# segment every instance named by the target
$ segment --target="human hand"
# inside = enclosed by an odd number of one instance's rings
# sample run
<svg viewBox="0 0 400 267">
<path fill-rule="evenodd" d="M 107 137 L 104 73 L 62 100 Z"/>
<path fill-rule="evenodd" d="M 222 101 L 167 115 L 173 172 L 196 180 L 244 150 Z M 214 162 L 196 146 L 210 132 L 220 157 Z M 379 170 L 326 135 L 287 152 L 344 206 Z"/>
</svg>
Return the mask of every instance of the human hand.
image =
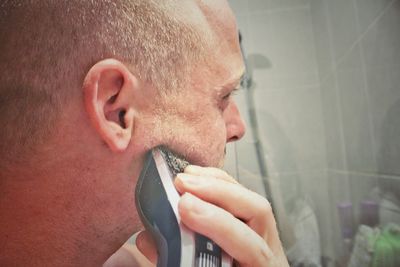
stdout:
<svg viewBox="0 0 400 267">
<path fill-rule="evenodd" d="M 288 266 L 279 237 L 274 216 L 270 204 L 266 199 L 242 186 L 224 171 L 216 168 L 204 168 L 191 165 L 186 168 L 184 173 L 178 175 L 175 181 L 176 188 L 182 195 L 179 205 L 179 211 L 182 222 L 194 231 L 207 236 L 215 242 L 226 252 L 233 257 L 240 266 Z"/>
<path fill-rule="evenodd" d="M 233 257 L 238 265 L 244 267 L 251 266 L 274 267 L 289 266 L 280 241 L 274 216 L 269 202 L 261 196 L 247 189 L 241 185 L 224 171 L 216 168 L 207 168 L 191 165 L 186 168 L 184 173 L 178 174 L 175 180 L 175 185 L 181 196 L 178 208 L 182 222 L 192 230 L 208 237 L 218 244 L 224 251 Z M 145 233 L 138 238 L 137 246 L 155 263 L 155 251 L 151 251 L 151 243 L 144 240 L 149 240 L 149 236 Z"/>
</svg>

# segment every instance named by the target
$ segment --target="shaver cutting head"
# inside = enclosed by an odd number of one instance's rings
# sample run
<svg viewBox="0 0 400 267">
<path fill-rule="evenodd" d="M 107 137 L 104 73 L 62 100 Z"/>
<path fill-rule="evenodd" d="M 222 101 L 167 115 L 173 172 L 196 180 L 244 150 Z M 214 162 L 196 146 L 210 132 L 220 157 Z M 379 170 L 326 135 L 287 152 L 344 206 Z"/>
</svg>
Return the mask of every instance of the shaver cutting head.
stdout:
<svg viewBox="0 0 400 267">
<path fill-rule="evenodd" d="M 179 173 L 185 172 L 184 171 L 184 170 L 189 164 L 189 162 L 185 160 L 182 156 L 179 156 L 171 151 L 164 147 L 160 147 L 158 148 L 163 157 L 168 165 L 171 172 L 174 177 Z"/>
<path fill-rule="evenodd" d="M 157 246 L 158 254 L 157 267 L 188 267 L 193 266 L 200 267 L 204 266 L 215 267 L 226 267 L 231 266 L 231 259 L 211 240 L 204 236 L 193 232 L 181 223 L 178 211 L 178 204 L 180 196 L 176 190 L 173 182 L 176 175 L 184 170 L 189 164 L 186 160 L 164 147 L 159 147 L 152 150 L 148 153 L 141 173 L 136 186 L 135 199 L 138 212 L 145 227 L 151 234 Z"/>
</svg>

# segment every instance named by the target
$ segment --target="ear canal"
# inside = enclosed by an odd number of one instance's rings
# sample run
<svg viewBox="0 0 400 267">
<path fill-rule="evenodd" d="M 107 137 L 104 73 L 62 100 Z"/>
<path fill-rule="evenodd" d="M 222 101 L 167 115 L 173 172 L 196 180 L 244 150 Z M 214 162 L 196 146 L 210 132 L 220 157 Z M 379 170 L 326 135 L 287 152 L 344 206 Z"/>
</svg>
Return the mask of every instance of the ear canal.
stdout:
<svg viewBox="0 0 400 267">
<path fill-rule="evenodd" d="M 115 102 L 118 95 L 116 94 L 112 96 L 107 102 L 110 104 L 116 103 Z"/>
<path fill-rule="evenodd" d="M 122 128 L 126 129 L 125 118 L 124 119 L 126 112 L 125 110 L 121 110 L 119 113 L 119 121 Z"/>
</svg>

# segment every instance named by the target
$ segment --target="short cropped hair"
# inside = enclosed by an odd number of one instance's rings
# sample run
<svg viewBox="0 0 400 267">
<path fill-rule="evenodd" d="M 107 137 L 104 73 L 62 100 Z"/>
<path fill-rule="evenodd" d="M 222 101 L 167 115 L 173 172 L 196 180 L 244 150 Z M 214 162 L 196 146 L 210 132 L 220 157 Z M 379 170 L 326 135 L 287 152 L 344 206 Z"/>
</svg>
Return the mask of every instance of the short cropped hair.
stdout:
<svg viewBox="0 0 400 267">
<path fill-rule="evenodd" d="M 81 88 L 85 75 L 92 65 L 104 58 L 115 58 L 125 63 L 136 76 L 148 82 L 161 91 L 165 91 L 182 88 L 191 70 L 190 64 L 201 57 L 206 43 L 200 31 L 181 17 L 175 10 L 180 1 L 134 0 L 2 0 L 0 6 L 0 155 L 11 160 L 17 156 L 35 149 L 36 145 L 40 144 L 52 134 L 57 118 L 70 97 L 82 93 Z"/>
</svg>

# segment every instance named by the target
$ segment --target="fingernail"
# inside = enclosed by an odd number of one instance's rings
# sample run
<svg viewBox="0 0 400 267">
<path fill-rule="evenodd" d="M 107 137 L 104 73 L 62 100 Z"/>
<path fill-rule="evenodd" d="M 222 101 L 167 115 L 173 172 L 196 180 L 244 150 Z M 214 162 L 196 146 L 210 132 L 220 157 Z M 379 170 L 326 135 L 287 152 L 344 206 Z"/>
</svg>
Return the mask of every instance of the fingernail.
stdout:
<svg viewBox="0 0 400 267">
<path fill-rule="evenodd" d="M 178 179 L 185 184 L 190 185 L 195 185 L 199 184 L 199 177 L 195 177 L 195 176 L 184 173 L 181 173 L 177 174 L 177 179 Z"/>
<path fill-rule="evenodd" d="M 195 165 L 188 165 L 184 170 L 185 173 L 196 174 L 200 174 L 202 169 L 202 167 Z"/>
<path fill-rule="evenodd" d="M 189 193 L 185 193 L 181 198 L 180 204 L 181 206 L 182 207 L 190 212 L 193 212 L 197 214 L 205 214 L 207 211 L 207 207 L 205 203 L 198 198 L 193 195 Z"/>
</svg>

